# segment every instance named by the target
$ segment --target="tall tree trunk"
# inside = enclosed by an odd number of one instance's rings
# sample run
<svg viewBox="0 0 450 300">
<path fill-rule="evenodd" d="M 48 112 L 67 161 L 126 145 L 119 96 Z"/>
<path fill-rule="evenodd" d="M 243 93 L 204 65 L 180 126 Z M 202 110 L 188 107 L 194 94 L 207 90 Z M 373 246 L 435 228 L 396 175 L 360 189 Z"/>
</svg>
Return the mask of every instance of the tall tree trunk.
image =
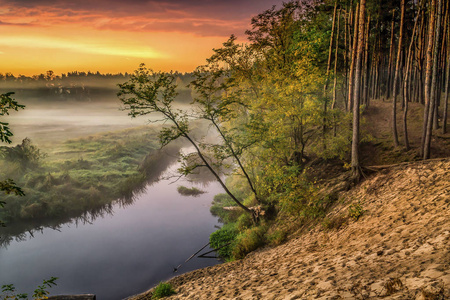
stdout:
<svg viewBox="0 0 450 300">
<path fill-rule="evenodd" d="M 408 152 L 410 148 L 408 136 L 407 120 L 408 108 L 408 104 L 410 101 L 410 79 L 412 63 L 412 55 L 413 47 L 415 40 L 416 30 L 417 32 L 418 18 L 419 18 L 423 3 L 426 1 L 422 0 L 420 4 L 419 3 L 419 8 L 415 18 L 410 44 L 409 45 L 406 66 L 405 76 L 403 84 L 403 102 L 404 102 L 403 121 L 404 137 L 405 143 L 405 147 Z"/>
<path fill-rule="evenodd" d="M 362 97 L 364 105 L 368 106 L 369 104 L 368 98 L 369 72 L 369 36 L 370 18 L 370 14 L 368 17 L 365 34 L 364 58 L 364 65 L 363 86 L 363 94 L 362 92 L 363 97 Z"/>
<path fill-rule="evenodd" d="M 371 99 L 378 99 L 379 97 L 379 80 L 380 66 L 381 58 L 380 53 L 381 55 L 381 50 L 380 19 L 381 10 L 379 7 L 378 11 L 377 20 L 375 28 L 376 35 L 375 37 L 375 41 L 372 53 L 373 60 L 372 61 L 373 70 L 372 79 L 372 85 L 370 91 L 371 95 Z"/>
<path fill-rule="evenodd" d="M 326 74 L 326 80 L 324 88 L 324 92 L 326 93 L 329 83 L 329 75 L 331 66 L 332 52 L 334 37 L 335 28 L 337 9 L 337 0 L 335 0 L 333 15 L 332 27 L 331 31 L 329 48 L 328 55 L 327 67 Z"/>
<path fill-rule="evenodd" d="M 360 9 L 360 5 L 358 2 L 355 12 L 355 26 L 353 38 L 352 53 L 352 57 L 351 61 L 349 78 L 348 89 L 348 110 L 351 111 L 353 106 L 353 102 L 354 76 L 354 72 L 356 57 L 357 48 L 358 40 L 358 24 L 359 20 L 358 15 Z"/>
<path fill-rule="evenodd" d="M 345 51 L 344 56 L 344 67 L 345 73 L 344 88 L 344 101 L 345 111 L 349 111 L 347 99 L 348 97 L 348 62 L 350 54 L 349 29 L 349 25 L 348 8 L 345 12 L 344 21 L 344 47 Z"/>
<path fill-rule="evenodd" d="M 362 71 L 362 59 L 364 42 L 365 24 L 365 8 L 366 0 L 360 0 L 359 9 L 359 28 L 358 33 L 356 63 L 354 92 L 353 99 L 353 125 L 352 148 L 352 158 L 351 162 L 353 177 L 354 175 L 355 180 L 359 180 L 361 176 L 360 164 L 359 157 L 359 120 L 360 88 L 360 83 Z"/>
<path fill-rule="evenodd" d="M 441 88 L 440 81 L 441 75 L 439 71 L 436 75 L 436 80 L 435 87 L 431 89 L 435 92 L 434 93 L 435 97 L 434 102 L 433 125 L 432 123 L 433 130 L 438 130 L 439 128 L 439 124 L 438 120 L 439 116 L 438 112 L 440 104 L 440 100 Z M 439 70 L 439 68 L 437 65 L 437 70 Z"/>
<path fill-rule="evenodd" d="M 428 42 L 435 48 L 432 54 L 431 81 L 431 85 L 428 92 L 429 101 L 426 122 L 425 135 L 423 151 L 423 159 L 429 159 L 431 154 L 431 143 L 432 129 L 433 119 L 435 111 L 436 101 L 436 96 L 435 91 L 436 87 L 437 67 L 439 47 L 440 31 L 441 14 L 442 6 L 442 0 L 438 0 L 437 14 L 437 18 L 436 25 L 434 25 L 434 20 L 436 12 L 436 0 L 432 0 L 431 12 L 430 21 L 430 27 L 432 31 L 435 31 L 435 35 L 430 38 Z M 427 56 L 427 74 L 428 72 L 428 58 Z M 427 85 L 424 86 L 427 88 Z"/>
<path fill-rule="evenodd" d="M 335 0 L 334 8 L 332 25 L 332 29 L 330 38 L 329 51 L 327 64 L 326 79 L 324 87 L 324 94 L 323 115 L 322 134 L 323 144 L 323 148 L 325 151 L 326 147 L 326 141 L 327 123 L 327 119 L 328 93 L 327 93 L 329 82 L 329 76 L 331 65 L 333 42 L 335 27 L 337 8 L 337 0 Z M 334 59 L 337 60 L 337 58 Z"/>
<path fill-rule="evenodd" d="M 379 97 L 379 76 L 380 70 L 379 72 L 380 66 L 380 57 L 378 53 L 377 56 L 375 67 L 375 75 L 373 89 L 373 99 L 378 99 Z"/>
<path fill-rule="evenodd" d="M 394 40 L 395 10 L 392 10 L 391 32 L 390 46 L 389 57 L 388 70 L 386 86 L 386 99 L 390 99 L 391 93 L 392 73 L 394 57 Z"/>
<path fill-rule="evenodd" d="M 401 0 L 401 13 L 400 30 L 398 42 L 397 54 L 397 58 L 396 62 L 394 79 L 393 86 L 393 94 L 392 127 L 392 133 L 393 137 L 394 147 L 398 147 L 399 145 L 397 129 L 397 119 L 396 115 L 397 111 L 397 93 L 399 77 L 401 56 L 403 37 L 404 18 L 405 10 L 405 0 Z"/>
<path fill-rule="evenodd" d="M 426 59 L 426 52 L 427 38 L 426 23 L 426 19 L 425 8 L 422 12 L 421 27 L 418 44 L 419 44 L 419 48 L 417 60 L 418 62 L 418 73 L 419 77 L 418 84 L 418 95 L 417 102 L 425 105 L 425 85 Z"/>
<path fill-rule="evenodd" d="M 340 21 L 341 9 L 339 9 L 338 13 L 337 22 L 337 26 L 335 44 L 335 51 L 334 72 L 333 93 L 332 105 L 331 103 L 331 109 L 334 110 L 336 106 L 337 96 L 337 65 L 338 57 L 339 41 L 340 25 Z M 337 133 L 337 126 L 336 117 L 334 113 L 333 116 L 333 136 L 336 137 Z M 344 103 L 346 102 L 344 99 Z"/>
<path fill-rule="evenodd" d="M 447 129 L 448 109 L 449 93 L 450 71 L 450 16 L 449 18 L 450 12 L 449 14 L 450 5 L 448 1 L 447 4 L 447 14 L 446 21 L 443 23 L 447 25 L 447 38 L 446 43 L 447 41 L 446 65 L 445 86 L 445 95 L 443 101 L 443 113 L 442 128 L 442 132 L 443 134 L 447 133 Z"/>
<path fill-rule="evenodd" d="M 335 44 L 335 52 L 334 69 L 334 73 L 333 92 L 333 97 L 331 107 L 332 110 L 335 109 L 336 104 L 337 92 L 337 64 L 338 58 L 339 40 L 340 20 L 341 9 L 339 9 L 337 19 L 337 26 Z"/>
<path fill-rule="evenodd" d="M 430 13 L 427 38 L 428 42 L 426 52 L 426 66 L 425 73 L 424 94 L 424 98 L 425 102 L 423 122 L 421 148 L 421 154 L 424 159 L 426 159 L 425 150 L 425 143 L 427 131 L 428 116 L 430 108 L 430 99 L 431 81 L 431 77 L 433 57 L 433 44 L 434 32 L 435 14 L 436 0 L 432 0 L 430 9 Z"/>
</svg>

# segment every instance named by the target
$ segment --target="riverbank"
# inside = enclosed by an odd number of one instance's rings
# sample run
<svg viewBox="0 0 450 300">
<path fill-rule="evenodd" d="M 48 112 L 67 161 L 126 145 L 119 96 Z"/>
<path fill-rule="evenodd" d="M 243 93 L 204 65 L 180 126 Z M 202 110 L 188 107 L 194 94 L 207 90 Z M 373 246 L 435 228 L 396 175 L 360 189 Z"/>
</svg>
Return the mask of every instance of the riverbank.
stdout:
<svg viewBox="0 0 450 300">
<path fill-rule="evenodd" d="M 13 147 L 0 149 L 3 155 L 0 160 L 0 178 L 13 178 L 17 184 L 24 192 L 25 196 L 7 195 L 3 199 L 6 203 L 5 207 L 0 212 L 0 219 L 6 222 L 7 228 L 2 234 L 1 245 L 8 235 L 18 235 L 25 231 L 30 231 L 36 227 L 64 223 L 81 216 L 102 214 L 105 208 L 118 201 L 130 202 L 135 191 L 143 188 L 148 180 L 147 171 L 157 169 L 161 172 L 165 169 L 158 167 L 161 155 L 157 144 L 157 126 L 144 126 L 125 130 L 103 133 L 80 138 L 63 141 L 56 141 L 52 147 L 37 148 L 29 139 L 25 139 L 21 144 Z M 165 150 L 175 154 L 182 145 L 176 145 Z"/>
<path fill-rule="evenodd" d="M 169 280 L 177 293 L 167 299 L 382 299 L 447 299 L 450 295 L 450 202 L 449 158 L 425 163 L 417 162 L 388 168 L 374 174 L 352 190 L 340 193 L 338 203 L 326 218 L 329 222 L 302 229 L 284 244 L 277 247 L 261 249 L 250 254 L 244 259 L 191 272 Z M 349 217 L 349 207 L 355 207 L 355 199 L 359 199 L 360 216 L 358 220 Z M 133 300 L 151 299 L 152 290 L 126 299 Z"/>
<path fill-rule="evenodd" d="M 57 284 L 48 291 L 53 295 L 82 294 L 94 294 L 98 299 L 117 300 L 145 290 L 154 285 L 173 276 L 173 268 L 182 263 L 194 252 L 207 243 L 209 237 L 219 224 L 217 219 L 208 211 L 212 197 L 221 191 L 220 185 L 214 181 L 207 186 L 200 182 L 194 184 L 183 178 L 176 182 L 189 187 L 197 186 L 206 192 L 196 197 L 179 195 L 170 175 L 175 173 L 180 166 L 176 161 L 177 156 L 167 155 L 168 160 L 161 157 L 151 170 L 161 170 L 160 176 L 149 182 L 141 192 L 135 195 L 132 205 L 113 204 L 108 211 L 99 216 L 64 224 L 54 228 L 46 228 L 12 238 L 6 247 L 0 247 L 0 284 L 14 284 L 17 292 L 32 294 L 35 287 L 42 284 L 42 280 L 52 277 L 58 277 Z M 178 274 L 217 264 L 217 259 L 192 259 L 188 264 L 184 264 Z M 10 227 L 0 229 L 2 237 L 5 229 L 15 229 Z"/>
</svg>

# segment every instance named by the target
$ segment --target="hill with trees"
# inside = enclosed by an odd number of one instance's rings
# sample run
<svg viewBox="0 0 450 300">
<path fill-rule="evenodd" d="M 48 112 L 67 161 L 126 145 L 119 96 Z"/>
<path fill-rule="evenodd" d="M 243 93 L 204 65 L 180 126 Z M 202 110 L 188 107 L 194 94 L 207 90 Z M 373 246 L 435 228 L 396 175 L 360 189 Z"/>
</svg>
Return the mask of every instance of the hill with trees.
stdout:
<svg viewBox="0 0 450 300">
<path fill-rule="evenodd" d="M 333 244 L 333 250 L 343 256 L 347 251 L 363 264 L 351 266 L 369 270 L 377 257 L 389 250 L 377 245 L 384 241 L 401 253 L 405 269 L 411 253 L 421 253 L 425 238 L 418 244 L 413 243 L 419 236 L 409 235 L 403 240 L 409 249 L 392 238 L 397 228 L 409 222 L 417 209 L 427 215 L 427 221 L 440 227 L 439 236 L 427 243 L 439 251 L 448 248 L 448 231 L 441 230 L 446 223 L 440 223 L 439 212 L 448 208 L 448 163 L 441 161 L 437 175 L 442 191 L 433 190 L 435 198 L 418 199 L 415 195 L 411 210 L 404 196 L 415 187 L 406 182 L 409 173 L 415 173 L 414 182 L 421 183 L 422 177 L 412 166 L 421 166 L 418 162 L 388 177 L 375 173 L 400 163 L 450 157 L 448 125 L 448 95 L 450 72 L 450 9 L 448 1 L 436 0 L 355 1 L 339 0 L 307 1 L 288 1 L 280 7 L 272 7 L 254 17 L 247 33 L 248 43 L 243 44 L 233 35 L 190 75 L 171 72 L 156 72 L 142 65 L 132 74 L 119 75 L 125 82 L 120 84 L 118 96 L 132 117 L 158 113 L 168 125 L 159 131 L 160 144 L 164 146 L 179 138 L 187 139 L 196 150 L 195 154 L 182 156 L 181 175 L 188 175 L 205 166 L 221 184 L 227 193 L 215 197 L 211 211 L 222 219 L 224 226 L 211 236 L 211 245 L 222 250 L 222 256 L 228 260 L 240 259 L 262 246 L 282 244 L 297 232 L 319 226 L 336 231 L 311 237 L 311 252 L 327 244 L 319 237 L 343 234 L 349 239 Z M 192 137 L 191 120 L 203 120 L 217 134 L 219 142 Z M 385 291 L 378 289 L 374 296 L 386 295 L 405 288 L 420 292 L 401 276 L 411 271 L 406 269 L 394 281 L 383 283 Z M 321 258 L 321 266 L 310 252 L 308 261 L 277 261 L 281 264 L 298 263 L 300 272 L 316 273 L 324 264 L 328 268 L 337 268 Z M 376 228 L 378 236 L 356 249 L 350 249 L 352 234 L 369 234 L 367 226 L 376 227 L 376 221 L 387 227 Z M 177 85 L 186 85 L 188 81 L 192 98 L 190 110 L 179 109 L 174 104 L 180 92 Z M 349 289 L 363 298 L 371 293 L 373 284 L 379 284 L 385 278 L 379 277 L 379 282 L 354 281 Z M 303 245 L 292 241 L 262 259 L 273 259 Z M 434 169 L 424 170 L 428 181 L 419 194 L 427 196 L 427 189 L 432 187 Z M 68 80 L 47 74 L 32 80 L 50 83 Z M 245 261 L 233 263 L 233 270 L 256 266 Z M 342 218 L 329 214 L 343 209 L 349 212 Z M 181 288 L 181 296 L 200 292 L 194 288 L 188 290 Z M 343 277 L 339 279 L 328 278 L 332 286 L 345 281 Z M 240 283 L 236 283 L 233 297 L 241 295 Z M 447 271 L 441 269 L 438 277 L 448 281 Z M 229 171 L 225 182 L 219 173 L 222 168 Z M 440 252 L 425 263 L 431 268 L 431 261 L 441 257 Z M 389 270 L 380 270 L 380 276 L 391 276 Z M 324 287 L 314 287 L 313 291 L 319 296 Z M 394 213 L 389 213 L 391 203 L 399 209 Z M 428 270 L 414 267 L 411 272 L 424 272 Z M 221 291 L 210 291 L 211 295 L 223 296 Z M 378 195 L 383 206 L 376 208 Z M 297 235 L 300 242 L 309 235 Z M 346 264 L 351 262 L 346 258 L 337 263 Z M 420 229 L 421 224 L 404 230 Z M 375 215 L 362 216 L 366 210 Z M 82 74 L 94 77 L 99 74 Z M 383 269 L 389 264 L 380 263 Z M 429 234 L 426 227 L 422 234 Z"/>
<path fill-rule="evenodd" d="M 176 74 L 152 71 L 141 65 L 126 83 L 120 85 L 119 98 L 133 117 L 157 113 L 170 125 L 160 133 L 161 144 L 165 145 L 178 138 L 188 139 L 196 149 L 197 160 L 185 156 L 181 173 L 186 175 L 206 166 L 220 182 L 227 194 L 216 199 L 213 209 L 228 224 L 213 236 L 223 242 L 220 232 L 235 242 L 233 257 L 239 258 L 259 246 L 259 239 L 251 246 L 242 246 L 252 235 L 264 236 L 273 218 L 285 214 L 307 219 L 324 216 L 336 195 L 320 195 L 317 181 L 333 173 L 326 170 L 325 166 L 333 165 L 340 172 L 351 170 L 350 182 L 359 183 L 373 162 L 389 163 L 448 155 L 448 138 L 446 134 L 449 74 L 441 71 L 449 69 L 448 4 L 438 1 L 423 1 L 419 3 L 404 1 L 337 1 L 293 1 L 285 3 L 281 8 L 273 7 L 252 18 L 252 28 L 247 31 L 248 44 L 239 44 L 233 35 L 201 66 L 194 71 L 190 86 L 193 91 L 192 111 L 177 110 L 171 105 L 176 98 Z M 213 144 L 191 138 L 189 124 L 192 119 L 206 120 L 216 130 L 221 141 Z M 227 185 L 222 182 L 212 165 L 236 167 Z M 230 209 L 230 205 L 240 207 L 245 214 L 240 215 L 237 209 Z M 377 110 L 382 110 L 381 119 L 376 120 Z M 422 130 L 416 129 L 419 118 L 421 125 Z M 259 223 L 260 218 L 269 223 Z"/>
<path fill-rule="evenodd" d="M 380 176 L 371 174 L 400 163 L 450 157 L 449 136 L 447 131 L 450 40 L 449 3 L 441 0 L 419 1 L 336 1 L 289 1 L 280 8 L 273 7 L 252 18 L 252 28 L 247 31 L 248 44 L 239 44 L 233 35 L 208 59 L 206 64 L 197 68 L 192 82 L 194 103 L 198 105 L 200 113 L 193 116 L 207 119 L 223 133 L 221 146 L 203 145 L 203 150 L 210 153 L 211 161 L 219 161 L 221 165 L 229 158 L 236 169 L 226 184 L 233 197 L 221 194 L 215 198 L 212 209 L 226 224 L 211 236 L 211 244 L 229 260 L 239 259 L 263 245 L 283 243 L 296 229 L 324 224 L 332 228 L 341 221 L 328 218 L 348 189 L 356 186 L 355 199 L 348 206 L 350 216 L 358 219 L 365 209 L 359 189 Z M 157 74 L 142 66 L 121 89 L 122 101 L 134 115 L 161 111 L 152 106 L 157 101 L 170 105 L 165 97 L 172 88 L 173 80 L 162 82 L 152 79 L 173 74 Z M 197 284 L 212 296 L 236 297 L 250 294 L 237 283 L 233 287 L 234 294 L 227 294 L 222 289 L 204 288 L 210 277 L 214 280 L 219 276 L 224 280 L 229 280 L 228 275 L 205 270 L 195 273 L 206 275 L 180 277 L 171 281 L 180 287 L 180 298 L 200 292 L 186 285 Z M 184 112 L 177 112 L 175 126 L 165 133 L 169 140 L 187 134 L 189 129 Z M 403 280 L 385 283 L 385 292 L 379 290 L 375 296 L 390 294 L 406 286 Z M 234 263 L 229 272 L 243 272 L 249 261 Z M 406 203 L 393 174 L 392 193 L 399 193 L 401 203 Z M 444 201 L 437 207 L 445 210 L 448 194 L 446 190 L 435 195 Z M 443 176 L 438 184 L 449 185 L 444 165 L 438 172 Z M 367 286 L 354 283 L 353 292 L 363 295 Z M 189 172 L 202 165 L 191 161 Z M 382 215 L 389 206 L 387 202 L 378 213 Z M 293 242 L 289 242 L 283 249 L 288 252 Z M 390 230 L 397 225 L 387 220 Z M 305 235 L 296 235 L 297 240 L 305 239 Z M 321 288 L 313 289 L 319 297 Z M 408 213 L 398 211 L 405 219 Z M 433 205 L 430 200 L 421 206 Z M 368 243 L 366 249 L 376 246 Z M 262 287 L 258 284 L 245 287 Z M 442 250 L 449 243 L 443 242 Z M 261 255 L 262 260 L 271 258 Z M 246 206 L 241 210 L 235 206 Z"/>
</svg>

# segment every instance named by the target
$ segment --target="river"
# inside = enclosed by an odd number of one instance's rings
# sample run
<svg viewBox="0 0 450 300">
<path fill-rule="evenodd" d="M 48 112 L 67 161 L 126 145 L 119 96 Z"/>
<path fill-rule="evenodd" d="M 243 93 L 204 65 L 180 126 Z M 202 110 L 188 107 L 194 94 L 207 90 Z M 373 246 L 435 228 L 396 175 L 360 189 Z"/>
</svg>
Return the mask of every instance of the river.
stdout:
<svg viewBox="0 0 450 300">
<path fill-rule="evenodd" d="M 80 294 L 87 293 L 96 294 L 98 299 L 122 299 L 133 294 L 140 293 L 173 276 L 185 272 L 219 263 L 217 259 L 195 258 L 182 265 L 177 274 L 173 272 L 173 268 L 179 265 L 208 242 L 209 236 L 219 224 L 217 218 L 211 215 L 209 208 L 214 195 L 222 192 L 221 187 L 214 182 L 200 188 L 207 192 L 196 197 L 181 196 L 177 191 L 177 185 L 192 186 L 189 182 L 182 179 L 173 184 L 173 179 L 164 179 L 148 184 L 143 192 L 136 196 L 132 205 L 125 206 L 118 204 L 114 205 L 112 214 L 107 214 L 89 222 L 74 222 L 63 225 L 57 230 L 46 228 L 39 232 L 35 232 L 24 241 L 12 241 L 7 247 L 0 248 L 0 285 L 13 283 L 18 292 L 32 295 L 32 291 L 45 280 L 53 276 L 58 277 L 57 286 L 50 289 L 51 295 L 64 294 Z M 166 175 L 176 170 L 178 164 L 173 164 L 167 168 Z"/>
</svg>

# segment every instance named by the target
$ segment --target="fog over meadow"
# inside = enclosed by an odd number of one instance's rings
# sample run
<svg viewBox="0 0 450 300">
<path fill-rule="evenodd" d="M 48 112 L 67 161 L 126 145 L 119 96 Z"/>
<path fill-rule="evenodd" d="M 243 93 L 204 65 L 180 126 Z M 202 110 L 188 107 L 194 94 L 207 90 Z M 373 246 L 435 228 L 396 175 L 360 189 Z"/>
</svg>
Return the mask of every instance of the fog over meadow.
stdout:
<svg viewBox="0 0 450 300">
<path fill-rule="evenodd" d="M 97 73 L 71 73 L 60 76 L 48 75 L 48 71 L 46 75 L 42 74 L 34 77 L 7 77 L 0 81 L 0 93 L 14 92 L 13 98 L 27 107 L 17 112 L 12 111 L 9 116 L 2 117 L 4 121 L 8 122 L 14 134 L 13 145 L 18 143 L 28 136 L 36 145 L 45 145 L 101 132 L 112 131 L 149 124 L 149 120 L 154 121 L 159 119 L 157 115 L 146 116 L 135 118 L 128 116 L 128 111 L 123 111 L 123 107 L 116 94 L 119 90 L 117 84 L 125 82 L 128 78 L 128 74 L 105 75 Z M 186 86 L 190 76 L 179 74 L 177 80 L 179 96 L 177 98 L 178 103 L 188 104 L 192 101 L 191 92 Z"/>
</svg>

